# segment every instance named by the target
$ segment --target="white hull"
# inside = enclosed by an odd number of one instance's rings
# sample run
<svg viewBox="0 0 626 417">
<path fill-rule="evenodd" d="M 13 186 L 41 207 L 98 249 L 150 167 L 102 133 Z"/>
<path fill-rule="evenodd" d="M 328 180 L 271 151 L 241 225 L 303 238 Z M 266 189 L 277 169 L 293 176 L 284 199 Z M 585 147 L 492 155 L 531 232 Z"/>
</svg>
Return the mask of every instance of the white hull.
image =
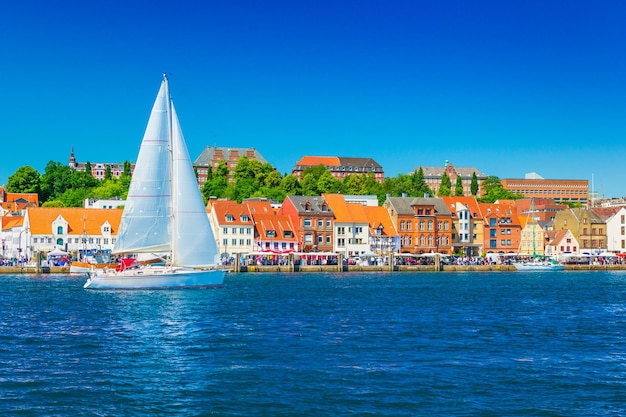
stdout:
<svg viewBox="0 0 626 417">
<path fill-rule="evenodd" d="M 129 269 L 120 272 L 109 270 L 98 270 L 91 272 L 89 278 L 83 288 L 90 289 L 160 289 L 216 287 L 222 285 L 225 273 L 225 270 L 199 270 L 184 268 L 177 268 L 158 266 L 146 266 L 141 268 Z"/>
<path fill-rule="evenodd" d="M 92 269 L 96 269 L 115 268 L 117 264 L 92 264 L 84 262 L 71 262 L 69 273 L 74 274 L 84 274 L 89 273 Z"/>
<path fill-rule="evenodd" d="M 518 271 L 550 271 L 563 270 L 565 265 L 559 264 L 555 264 L 548 262 L 531 262 L 525 263 L 522 262 L 518 263 L 512 263 Z"/>
</svg>

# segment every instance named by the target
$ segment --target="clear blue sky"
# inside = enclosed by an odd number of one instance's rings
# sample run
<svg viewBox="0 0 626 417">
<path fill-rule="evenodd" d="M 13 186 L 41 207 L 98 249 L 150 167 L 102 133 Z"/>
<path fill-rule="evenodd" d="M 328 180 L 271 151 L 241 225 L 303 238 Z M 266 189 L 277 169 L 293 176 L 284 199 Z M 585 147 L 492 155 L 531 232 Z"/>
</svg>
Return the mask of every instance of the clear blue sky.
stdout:
<svg viewBox="0 0 626 417">
<path fill-rule="evenodd" d="M 254 147 L 283 174 L 304 155 L 372 157 L 384 167 L 387 177 L 410 172 L 417 166 L 443 165 L 447 159 L 458 167 L 474 167 L 488 175 L 515 179 L 533 171 L 549 179 L 592 179 L 594 190 L 607 197 L 626 196 L 626 1 L 501 1 L 425 1 L 259 0 L 239 1 L 20 1 L 4 2 L 0 16 L 0 35 L 3 41 L 0 58 L 2 135 L 0 185 L 21 166 L 29 165 L 42 173 L 48 161 L 67 163 L 72 146 L 79 162 L 133 162 L 163 73 L 167 73 L 192 160 L 207 146 Z"/>
</svg>

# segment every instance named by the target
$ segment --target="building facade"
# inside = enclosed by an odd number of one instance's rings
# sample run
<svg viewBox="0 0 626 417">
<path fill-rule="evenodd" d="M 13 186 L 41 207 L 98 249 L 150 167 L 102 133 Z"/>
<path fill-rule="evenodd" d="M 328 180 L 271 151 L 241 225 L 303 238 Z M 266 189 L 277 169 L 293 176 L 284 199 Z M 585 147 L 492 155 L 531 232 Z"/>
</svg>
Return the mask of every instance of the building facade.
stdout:
<svg viewBox="0 0 626 417">
<path fill-rule="evenodd" d="M 451 187 L 452 192 L 454 192 L 457 177 L 461 177 L 461 180 L 463 188 L 464 196 L 471 196 L 471 184 L 474 173 L 476 175 L 479 188 L 478 189 L 477 198 L 483 195 L 481 187 L 482 182 L 487 178 L 486 175 L 479 171 L 478 169 L 470 167 L 456 167 L 447 161 L 444 166 L 419 166 L 415 168 L 414 172 L 418 172 L 421 167 L 424 175 L 424 182 L 428 185 L 435 195 L 437 195 L 439 190 L 444 172 L 450 178 L 452 186 Z"/>
<path fill-rule="evenodd" d="M 581 180 L 545 179 L 534 173 L 526 175 L 524 179 L 501 179 L 502 186 L 513 193 L 522 194 L 525 198 L 548 199 L 552 199 L 558 204 L 566 202 L 579 203 L 585 206 L 588 202 L 589 196 L 589 184 L 588 180 Z"/>
<path fill-rule="evenodd" d="M 124 171 L 124 163 L 114 163 L 94 162 L 90 162 L 92 176 L 99 180 L 104 180 L 107 172 L 107 168 L 110 168 L 112 177 L 116 178 L 120 178 Z M 87 170 L 88 162 L 76 162 L 76 159 L 74 155 L 74 149 L 72 148 L 69 160 L 69 165 L 73 170 L 84 172 Z M 134 171 L 135 164 L 131 164 L 131 176 Z"/>
<path fill-rule="evenodd" d="M 279 210 L 278 214 L 289 216 L 299 239 L 300 252 L 332 252 L 334 239 L 334 214 L 330 206 L 322 196 L 287 196 Z"/>
<path fill-rule="evenodd" d="M 198 182 L 201 187 L 207 180 L 209 169 L 214 171 L 221 161 L 225 163 L 229 170 L 229 179 L 232 179 L 232 174 L 240 158 L 245 157 L 251 160 L 257 160 L 263 164 L 267 162 L 257 149 L 253 148 L 241 148 L 215 147 L 207 146 L 194 161 L 193 166 L 197 173 Z"/>
<path fill-rule="evenodd" d="M 371 173 L 377 182 L 384 183 L 384 171 L 381 165 L 371 158 L 335 157 L 337 156 L 305 156 L 297 162 L 291 173 L 296 176 L 301 182 L 302 178 L 302 173 L 308 168 L 322 165 L 331 172 L 334 178 L 343 181 L 348 175 L 366 175 Z"/>
</svg>

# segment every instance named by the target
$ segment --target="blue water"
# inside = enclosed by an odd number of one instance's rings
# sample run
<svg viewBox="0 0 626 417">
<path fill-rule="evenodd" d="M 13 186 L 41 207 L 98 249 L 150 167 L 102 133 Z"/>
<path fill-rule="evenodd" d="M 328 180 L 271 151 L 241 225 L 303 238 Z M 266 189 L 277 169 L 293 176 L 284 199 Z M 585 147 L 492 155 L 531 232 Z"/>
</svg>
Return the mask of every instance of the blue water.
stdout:
<svg viewBox="0 0 626 417">
<path fill-rule="evenodd" d="M 626 272 L 472 273 L 421 273 L 269 274 L 229 274 L 221 289 L 164 291 L 84 291 L 83 279 L 64 275 L 28 276 L 0 275 L 0 416 L 313 416 L 626 416 Z"/>
</svg>

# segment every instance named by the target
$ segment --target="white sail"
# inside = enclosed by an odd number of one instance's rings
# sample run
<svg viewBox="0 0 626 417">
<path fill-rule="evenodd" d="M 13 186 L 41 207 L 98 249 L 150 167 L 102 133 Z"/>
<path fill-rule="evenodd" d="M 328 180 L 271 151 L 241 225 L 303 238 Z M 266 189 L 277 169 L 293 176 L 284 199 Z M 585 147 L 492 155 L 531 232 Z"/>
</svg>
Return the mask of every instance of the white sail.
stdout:
<svg viewBox="0 0 626 417">
<path fill-rule="evenodd" d="M 196 267 L 211 265 L 216 263 L 217 245 L 208 218 L 204 202 L 198 188 L 197 180 L 173 103 L 172 104 L 172 152 L 173 162 L 172 175 L 174 179 L 172 186 L 173 196 L 173 218 L 174 216 L 172 263 L 177 266 Z"/>
<path fill-rule="evenodd" d="M 169 96 L 166 79 L 164 80 L 155 101 L 141 145 L 131 182 L 116 243 L 113 252 L 118 253 L 141 252 L 159 252 L 170 251 L 170 229 L 171 207 L 170 172 L 171 171 L 169 141 L 170 124 L 169 119 Z"/>
<path fill-rule="evenodd" d="M 217 246 L 176 113 L 170 98 L 167 78 L 164 77 L 148 123 L 135 168 L 114 251 L 116 253 L 143 253 L 170 252 L 171 256 L 168 265 L 143 265 L 115 270 L 108 269 L 91 271 L 84 287 L 91 289 L 125 289 L 182 288 L 216 286 L 222 285 L 225 271 L 216 267 L 217 255 Z"/>
</svg>

